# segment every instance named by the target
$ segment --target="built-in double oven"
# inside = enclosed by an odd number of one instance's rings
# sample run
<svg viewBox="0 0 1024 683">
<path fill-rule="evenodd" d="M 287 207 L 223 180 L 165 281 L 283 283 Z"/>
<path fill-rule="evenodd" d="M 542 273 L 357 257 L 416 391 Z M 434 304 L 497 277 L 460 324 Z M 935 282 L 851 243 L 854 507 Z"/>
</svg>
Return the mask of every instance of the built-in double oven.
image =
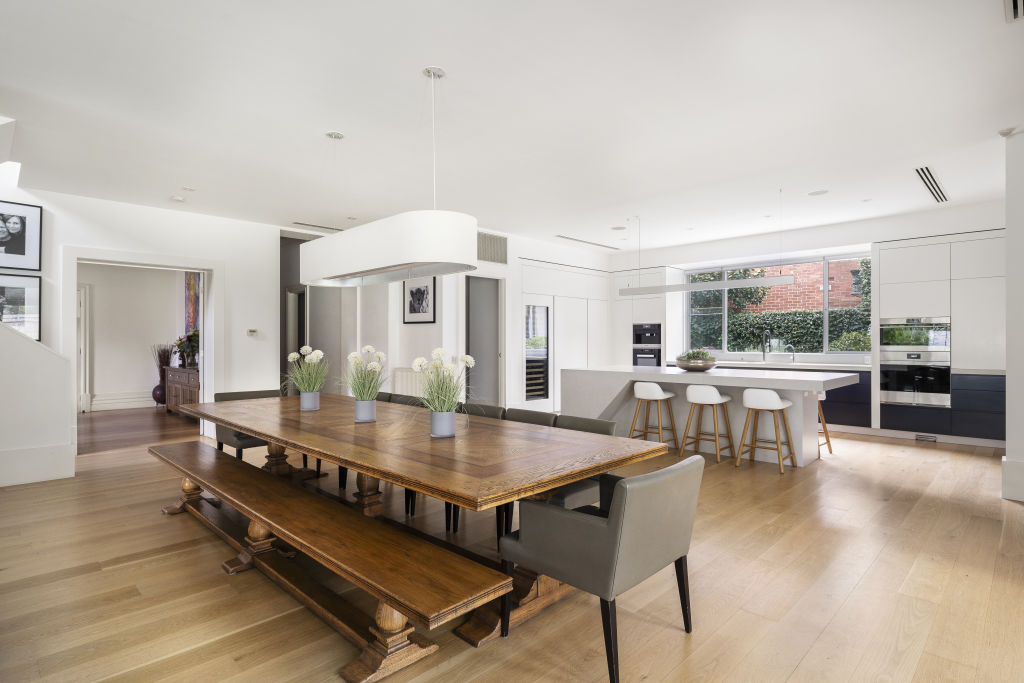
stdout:
<svg viewBox="0 0 1024 683">
<path fill-rule="evenodd" d="M 950 381 L 950 319 L 946 317 L 918 318 L 893 318 L 880 320 L 880 403 L 940 407 L 951 406 Z"/>
</svg>

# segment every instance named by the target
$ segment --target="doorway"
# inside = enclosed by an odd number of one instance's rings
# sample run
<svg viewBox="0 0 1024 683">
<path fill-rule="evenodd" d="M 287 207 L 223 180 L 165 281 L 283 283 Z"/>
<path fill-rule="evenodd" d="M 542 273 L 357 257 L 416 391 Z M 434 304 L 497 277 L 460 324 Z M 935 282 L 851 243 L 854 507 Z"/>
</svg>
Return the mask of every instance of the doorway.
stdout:
<svg viewBox="0 0 1024 683">
<path fill-rule="evenodd" d="M 501 406 L 503 394 L 503 356 L 502 352 L 503 308 L 500 283 L 498 279 L 475 276 L 466 276 L 466 353 L 472 356 L 476 362 L 474 367 L 466 370 L 467 401 Z"/>
</svg>

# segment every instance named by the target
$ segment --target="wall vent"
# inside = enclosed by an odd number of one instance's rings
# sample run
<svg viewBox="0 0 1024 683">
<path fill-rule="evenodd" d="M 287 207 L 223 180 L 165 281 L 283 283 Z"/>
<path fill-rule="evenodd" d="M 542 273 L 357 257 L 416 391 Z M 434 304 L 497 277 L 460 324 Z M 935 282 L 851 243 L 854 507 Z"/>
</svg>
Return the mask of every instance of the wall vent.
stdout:
<svg viewBox="0 0 1024 683">
<path fill-rule="evenodd" d="M 1005 14 L 1007 23 L 1024 20 L 1024 0 L 1004 0 Z"/>
<path fill-rule="evenodd" d="M 507 264 L 507 238 L 503 236 L 480 232 L 477 233 L 477 256 L 478 260 L 502 264 Z"/>
<path fill-rule="evenodd" d="M 345 230 L 342 228 L 340 228 L 322 225 L 314 224 L 306 222 L 297 221 L 293 221 L 292 224 L 297 226 L 316 229 L 327 230 L 335 232 L 339 232 Z"/>
<path fill-rule="evenodd" d="M 621 250 L 617 247 L 608 245 L 563 235 L 556 235 L 556 237 L 566 240 L 602 248 L 613 250 Z"/>
<path fill-rule="evenodd" d="M 928 166 L 915 169 L 917 174 L 937 203 L 943 203 L 949 200 Z"/>
</svg>

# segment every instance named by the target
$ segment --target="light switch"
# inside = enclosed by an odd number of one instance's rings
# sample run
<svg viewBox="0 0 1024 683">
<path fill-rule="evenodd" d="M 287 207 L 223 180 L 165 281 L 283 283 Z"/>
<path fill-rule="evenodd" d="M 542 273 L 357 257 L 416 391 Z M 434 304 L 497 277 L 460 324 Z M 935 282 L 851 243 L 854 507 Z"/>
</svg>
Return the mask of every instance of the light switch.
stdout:
<svg viewBox="0 0 1024 683">
<path fill-rule="evenodd" d="M 246 332 L 247 336 L 253 337 L 257 336 L 258 332 L 259 331 L 255 328 L 248 328 Z"/>
</svg>

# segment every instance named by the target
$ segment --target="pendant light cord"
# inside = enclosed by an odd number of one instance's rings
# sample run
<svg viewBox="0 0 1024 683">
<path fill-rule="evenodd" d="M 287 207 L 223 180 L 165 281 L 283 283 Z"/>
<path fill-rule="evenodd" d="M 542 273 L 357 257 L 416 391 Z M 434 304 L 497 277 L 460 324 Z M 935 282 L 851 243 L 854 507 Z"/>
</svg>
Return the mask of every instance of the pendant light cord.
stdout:
<svg viewBox="0 0 1024 683">
<path fill-rule="evenodd" d="M 432 134 L 432 170 L 433 192 L 433 209 L 437 210 L 436 191 L 436 119 L 435 96 L 435 87 L 436 75 L 430 74 L 431 88 L 431 112 Z"/>
</svg>

